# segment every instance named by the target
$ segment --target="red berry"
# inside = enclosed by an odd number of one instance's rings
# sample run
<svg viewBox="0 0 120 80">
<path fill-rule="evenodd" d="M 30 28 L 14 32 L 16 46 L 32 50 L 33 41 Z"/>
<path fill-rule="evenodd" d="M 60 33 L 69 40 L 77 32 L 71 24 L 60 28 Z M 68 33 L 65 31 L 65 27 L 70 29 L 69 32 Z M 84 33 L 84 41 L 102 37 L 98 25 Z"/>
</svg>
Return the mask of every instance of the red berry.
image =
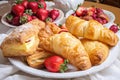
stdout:
<svg viewBox="0 0 120 80">
<path fill-rule="evenodd" d="M 28 8 L 31 9 L 32 9 L 33 13 L 36 13 L 38 9 L 38 3 L 36 2 L 29 2 L 28 4 Z"/>
<path fill-rule="evenodd" d="M 18 26 L 21 24 L 19 23 L 20 17 L 16 16 L 18 17 L 14 17 L 12 20 L 12 24 Z"/>
<path fill-rule="evenodd" d="M 22 15 L 24 11 L 24 7 L 22 5 L 18 4 L 14 5 L 12 8 L 12 12 L 17 16 L 21 16 Z"/>
<path fill-rule="evenodd" d="M 46 9 L 46 4 L 44 0 L 39 0 L 38 3 L 38 7 L 41 8 Z"/>
<path fill-rule="evenodd" d="M 38 10 L 36 14 L 39 19 L 43 21 L 45 21 L 48 16 L 48 11 L 45 9 L 42 8 Z"/>
<path fill-rule="evenodd" d="M 110 31 L 111 29 L 115 34 L 119 29 L 117 25 L 113 25 L 110 27 Z"/>
<path fill-rule="evenodd" d="M 76 9 L 76 14 L 77 16 L 81 16 L 82 14 L 85 9 L 85 7 L 78 7 L 77 11 Z"/>
<path fill-rule="evenodd" d="M 63 64 L 64 63 L 64 59 L 58 56 L 53 56 L 48 58 L 47 58 L 44 63 L 46 68 L 47 68 L 47 70 L 52 72 L 56 72 L 60 71 L 60 67 L 62 63 Z"/>
<path fill-rule="evenodd" d="M 32 19 L 37 19 L 37 17 L 36 16 L 32 16 Z"/>
<path fill-rule="evenodd" d="M 25 7 L 23 8 L 27 8 L 29 2 L 26 0 L 25 0 L 21 3 L 22 5 L 23 6 Z"/>
<path fill-rule="evenodd" d="M 59 10 L 54 9 L 50 11 L 50 17 L 54 20 L 56 20 L 60 13 L 59 14 Z"/>
</svg>

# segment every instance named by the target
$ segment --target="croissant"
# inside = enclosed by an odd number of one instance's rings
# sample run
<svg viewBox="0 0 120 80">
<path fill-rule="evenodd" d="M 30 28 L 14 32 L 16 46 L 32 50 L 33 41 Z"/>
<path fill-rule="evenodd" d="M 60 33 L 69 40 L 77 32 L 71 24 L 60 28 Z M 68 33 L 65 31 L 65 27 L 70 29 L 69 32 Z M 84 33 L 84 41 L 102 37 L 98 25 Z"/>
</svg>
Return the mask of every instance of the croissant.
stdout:
<svg viewBox="0 0 120 80">
<path fill-rule="evenodd" d="M 89 56 L 91 62 L 93 66 L 96 65 L 98 65 L 104 62 L 107 57 L 109 53 L 109 47 L 105 44 L 101 42 L 97 41 L 94 41 L 86 39 L 82 39 L 81 41 L 85 48 L 85 49 L 87 52 Z"/>
<path fill-rule="evenodd" d="M 39 41 L 38 35 L 40 28 L 44 28 L 45 27 L 45 23 L 37 19 L 36 19 L 32 21 L 30 21 L 30 22 L 20 26 L 13 30 L 4 40 L 1 45 L 1 48 L 4 56 L 6 57 L 10 57 L 23 56 L 27 56 L 33 54 L 33 53 L 36 49 L 38 47 Z"/>
<path fill-rule="evenodd" d="M 103 26 L 103 25 L 98 22 L 94 20 L 92 20 L 86 21 L 77 17 L 70 15 L 72 16 L 70 16 L 67 18 L 65 23 L 67 28 L 68 28 L 69 32 L 73 34 L 74 36 L 78 37 L 82 37 L 93 40 L 97 40 L 105 43 L 111 46 L 115 46 L 117 44 L 118 40 L 118 38 L 116 34 L 110 30 L 104 27 Z"/>
<path fill-rule="evenodd" d="M 63 32 L 59 34 L 56 34 L 45 39 L 43 44 L 44 44 L 45 47 L 43 48 L 45 49 L 55 53 L 58 55 L 62 56 L 63 58 L 68 59 L 70 63 L 77 67 L 78 69 L 83 70 L 89 69 L 91 67 L 91 63 L 88 55 L 79 39 L 78 39 L 69 33 L 67 32 Z"/>
</svg>

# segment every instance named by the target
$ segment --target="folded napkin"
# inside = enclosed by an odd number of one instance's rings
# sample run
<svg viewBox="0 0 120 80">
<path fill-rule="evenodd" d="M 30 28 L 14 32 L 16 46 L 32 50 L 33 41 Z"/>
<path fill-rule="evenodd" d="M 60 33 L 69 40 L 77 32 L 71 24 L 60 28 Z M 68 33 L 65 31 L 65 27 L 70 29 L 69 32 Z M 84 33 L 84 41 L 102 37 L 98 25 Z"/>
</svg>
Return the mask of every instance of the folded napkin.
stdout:
<svg viewBox="0 0 120 80">
<path fill-rule="evenodd" d="M 37 77 L 23 72 L 21 71 L 17 68 L 12 65 L 7 59 L 3 57 L 1 50 L 0 52 L 0 74 L 1 72 L 0 76 L 0 80 L 59 80 L 57 79 L 50 79 Z M 94 74 L 90 74 L 90 75 L 78 78 L 70 79 L 58 79 L 61 80 L 120 80 L 120 54 L 119 54 L 118 58 L 116 60 L 112 65 L 105 69 L 101 71 Z M 0 34 L 0 44 L 7 35 L 5 34 Z M 119 34 L 119 38 L 120 36 L 120 31 L 116 34 Z M 120 53 L 120 49 L 119 52 Z"/>
</svg>

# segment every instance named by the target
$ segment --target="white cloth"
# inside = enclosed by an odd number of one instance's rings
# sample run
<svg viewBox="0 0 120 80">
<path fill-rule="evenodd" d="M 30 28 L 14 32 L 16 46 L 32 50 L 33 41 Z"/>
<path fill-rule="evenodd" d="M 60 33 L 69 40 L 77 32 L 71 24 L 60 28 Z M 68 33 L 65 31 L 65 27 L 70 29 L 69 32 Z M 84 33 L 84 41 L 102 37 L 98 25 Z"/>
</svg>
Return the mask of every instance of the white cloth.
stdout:
<svg viewBox="0 0 120 80">
<path fill-rule="evenodd" d="M 17 68 L 15 67 L 11 64 L 10 63 L 7 59 L 3 57 L 1 50 L 0 52 L 0 80 L 53 80 L 53 79 L 42 78 L 30 75 L 30 74 L 25 73 L 21 71 Z M 78 78 L 71 79 L 74 80 L 120 80 L 120 55 L 119 55 L 115 62 L 109 67 L 97 73 L 82 77 Z M 5 34 L 0 34 L 0 44 L 1 42 L 7 35 Z M 70 79 L 60 79 L 61 80 L 72 80 Z M 54 80 L 58 80 L 58 79 L 54 79 Z"/>
</svg>

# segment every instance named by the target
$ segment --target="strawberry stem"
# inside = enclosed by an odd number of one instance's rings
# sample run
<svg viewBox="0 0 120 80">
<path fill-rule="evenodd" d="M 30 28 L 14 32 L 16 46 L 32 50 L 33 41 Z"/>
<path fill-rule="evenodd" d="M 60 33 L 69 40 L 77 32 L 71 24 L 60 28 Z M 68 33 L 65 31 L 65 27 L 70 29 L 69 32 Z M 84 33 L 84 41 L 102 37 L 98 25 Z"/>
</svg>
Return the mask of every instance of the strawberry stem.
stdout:
<svg viewBox="0 0 120 80">
<path fill-rule="evenodd" d="M 61 64 L 60 68 L 60 72 L 63 73 L 68 70 L 68 66 L 66 65 L 70 62 L 68 60 L 64 60 L 64 62 L 65 63 Z"/>
<path fill-rule="evenodd" d="M 60 27 L 62 27 L 62 24 L 57 25 Z"/>
<path fill-rule="evenodd" d="M 24 1 L 22 0 L 15 0 L 15 3 L 18 4 L 22 3 Z"/>
<path fill-rule="evenodd" d="M 33 13 L 31 9 L 26 9 L 25 12 L 27 14 L 32 15 Z"/>
<path fill-rule="evenodd" d="M 38 6 L 38 8 L 44 8 L 44 6 L 43 5 L 39 3 Z"/>
<path fill-rule="evenodd" d="M 10 21 L 13 19 L 13 15 L 9 13 L 8 15 L 7 13 L 6 19 Z"/>
<path fill-rule="evenodd" d="M 21 17 L 20 18 L 20 23 L 23 24 L 29 22 L 27 20 L 27 16 L 23 16 Z"/>
<path fill-rule="evenodd" d="M 49 16 L 48 18 L 46 18 L 45 22 L 52 22 L 52 20 Z"/>
</svg>

